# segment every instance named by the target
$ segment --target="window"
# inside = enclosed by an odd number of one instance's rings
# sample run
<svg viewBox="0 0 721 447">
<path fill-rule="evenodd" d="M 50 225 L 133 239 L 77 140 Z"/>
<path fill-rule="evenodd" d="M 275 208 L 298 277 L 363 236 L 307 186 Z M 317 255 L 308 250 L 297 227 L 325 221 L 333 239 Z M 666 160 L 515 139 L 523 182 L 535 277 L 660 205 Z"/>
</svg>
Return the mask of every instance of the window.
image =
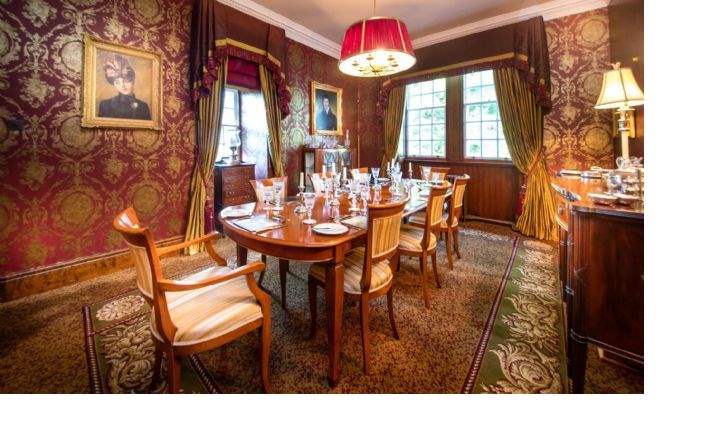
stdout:
<svg viewBox="0 0 721 447">
<path fill-rule="evenodd" d="M 219 161 L 224 157 L 228 157 L 229 161 L 232 154 L 230 147 L 240 147 L 240 93 L 237 89 L 226 88 L 224 92 L 223 108 L 221 118 L 221 131 L 219 137 L 217 156 L 215 161 Z"/>
<path fill-rule="evenodd" d="M 510 154 L 507 147 L 500 118 L 494 83 L 492 69 L 463 75 L 464 132 L 464 152 L 466 158 L 501 159 L 510 159 Z"/>
<path fill-rule="evenodd" d="M 399 142 L 399 150 L 408 157 L 445 157 L 446 149 L 445 137 L 446 125 L 446 79 L 441 79 L 406 85 L 406 107 L 404 115 L 404 121 Z"/>
</svg>

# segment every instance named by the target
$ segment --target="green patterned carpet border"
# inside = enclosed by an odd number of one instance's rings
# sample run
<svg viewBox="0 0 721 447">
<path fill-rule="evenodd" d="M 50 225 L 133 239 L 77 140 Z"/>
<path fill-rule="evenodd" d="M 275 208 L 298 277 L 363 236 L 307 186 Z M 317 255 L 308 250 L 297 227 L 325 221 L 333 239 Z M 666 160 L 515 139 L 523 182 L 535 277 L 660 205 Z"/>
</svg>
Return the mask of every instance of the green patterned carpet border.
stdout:
<svg viewBox="0 0 721 447">
<path fill-rule="evenodd" d="M 564 340 L 563 335 L 563 308 L 557 275 L 556 256 L 551 245 L 525 238 L 514 242 L 514 249 L 482 335 L 462 391 L 464 393 L 561 393 L 567 390 Z"/>
</svg>

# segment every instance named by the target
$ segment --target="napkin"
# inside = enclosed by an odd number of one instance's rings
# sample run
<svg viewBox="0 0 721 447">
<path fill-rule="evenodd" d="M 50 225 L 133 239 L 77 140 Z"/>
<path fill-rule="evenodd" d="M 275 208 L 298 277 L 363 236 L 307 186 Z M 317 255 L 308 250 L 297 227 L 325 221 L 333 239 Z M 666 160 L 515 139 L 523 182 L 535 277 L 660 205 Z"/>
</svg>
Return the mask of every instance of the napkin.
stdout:
<svg viewBox="0 0 721 447">
<path fill-rule="evenodd" d="M 359 216 L 354 216 L 343 220 L 342 223 L 349 226 L 361 229 L 367 229 L 367 216 L 357 215 Z"/>
<path fill-rule="evenodd" d="M 255 233 L 273 228 L 279 228 L 286 225 L 275 220 L 271 220 L 264 216 L 255 216 L 249 219 L 232 221 L 232 224 L 237 227 L 253 233 Z"/>
</svg>

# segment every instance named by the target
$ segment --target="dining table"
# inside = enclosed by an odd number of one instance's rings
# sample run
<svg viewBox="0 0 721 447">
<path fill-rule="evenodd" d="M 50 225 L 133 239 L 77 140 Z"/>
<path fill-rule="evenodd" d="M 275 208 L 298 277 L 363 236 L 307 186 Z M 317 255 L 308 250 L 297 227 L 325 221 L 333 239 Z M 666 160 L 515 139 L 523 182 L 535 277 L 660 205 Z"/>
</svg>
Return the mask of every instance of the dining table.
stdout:
<svg viewBox="0 0 721 447">
<path fill-rule="evenodd" d="M 274 210 L 272 205 L 256 202 L 252 202 L 223 209 L 218 215 L 226 236 L 237 244 L 237 266 L 246 264 L 249 250 L 282 259 L 324 264 L 325 270 L 325 286 L 328 345 L 328 379 L 331 386 L 335 386 L 339 379 L 344 292 L 343 287 L 345 253 L 366 243 L 366 230 L 361 226 L 347 225 L 348 232 L 338 235 L 324 235 L 312 230 L 315 225 L 330 222 L 342 222 L 345 218 L 364 213 L 350 211 L 352 203 L 347 192 L 337 196 L 337 206 L 331 206 L 332 197 L 318 193 L 310 214 L 317 224 L 307 224 L 302 222 L 308 214 L 296 212 L 301 200 L 300 196 L 286 199 L 281 205 L 282 209 Z M 417 190 L 414 194 L 393 197 L 387 184 L 379 190 L 372 190 L 368 203 L 387 203 L 391 201 L 407 201 L 404 210 L 404 217 L 426 209 L 427 195 L 416 180 Z M 278 227 L 260 231 L 250 231 L 238 226 L 239 221 L 260 216 L 278 221 Z M 228 217 L 244 213 L 248 215 L 243 217 Z M 357 207 L 362 208 L 362 201 L 358 198 Z M 451 197 L 449 188 L 446 197 Z"/>
</svg>

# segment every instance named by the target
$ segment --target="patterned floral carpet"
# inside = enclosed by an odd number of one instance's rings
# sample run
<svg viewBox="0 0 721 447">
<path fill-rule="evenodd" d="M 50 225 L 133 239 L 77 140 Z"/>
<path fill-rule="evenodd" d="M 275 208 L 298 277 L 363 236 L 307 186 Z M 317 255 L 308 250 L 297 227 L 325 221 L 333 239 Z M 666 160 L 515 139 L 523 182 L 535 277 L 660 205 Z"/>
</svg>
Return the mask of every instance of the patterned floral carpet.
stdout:
<svg viewBox="0 0 721 447">
<path fill-rule="evenodd" d="M 313 339 L 308 339 L 309 321 L 306 284 L 307 264 L 292 262 L 288 285 L 288 310 L 283 310 L 279 304 L 277 261 L 271 258 L 264 283 L 273 297 L 272 322 L 271 389 L 277 393 L 424 393 L 493 392 L 564 392 L 566 385 L 559 295 L 556 286 L 555 253 L 552 246 L 521 237 L 504 227 L 469 222 L 462 230 L 463 259 L 455 263 L 455 270 L 447 271 L 444 250 L 438 250 L 443 289 L 431 285 L 431 310 L 423 308 L 416 261 L 403 260 L 394 302 L 401 340 L 392 339 L 384 299 L 376 300 L 371 307 L 371 373 L 363 376 L 358 307 L 347 302 L 344 317 L 340 383 L 331 390 L 326 381 L 326 337 L 321 329 Z M 146 309 L 134 290 L 134 272 L 130 269 L 65 288 L 0 305 L 0 392 L 147 392 L 153 363 Z M 253 332 L 228 345 L 192 358 L 184 365 L 183 387 L 186 392 L 260 392 L 258 352 L 259 335 Z M 599 361 L 591 348 L 586 392 L 643 392 L 643 375 Z M 211 263 L 206 256 L 171 258 L 162 264 L 167 276 L 185 275 Z M 234 247 L 228 239 L 219 244 L 220 253 L 232 258 Z M 479 359 L 478 346 L 485 329 L 489 333 L 486 348 Z M 489 323 L 488 316 L 495 307 L 495 318 Z M 477 372 L 470 386 L 469 378 L 474 368 Z M 87 362 L 84 346 L 91 348 Z M 324 328 L 322 311 L 318 327 Z"/>
</svg>

